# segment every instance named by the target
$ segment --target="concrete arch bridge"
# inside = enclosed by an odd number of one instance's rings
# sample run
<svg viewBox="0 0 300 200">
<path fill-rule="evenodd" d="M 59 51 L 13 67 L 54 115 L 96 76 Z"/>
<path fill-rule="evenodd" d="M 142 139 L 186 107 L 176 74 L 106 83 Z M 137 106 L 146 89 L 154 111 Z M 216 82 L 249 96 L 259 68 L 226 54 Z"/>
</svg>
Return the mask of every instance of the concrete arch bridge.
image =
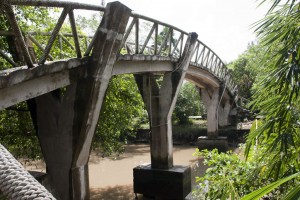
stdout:
<svg viewBox="0 0 300 200">
<path fill-rule="evenodd" d="M 207 109 L 208 129 L 208 140 L 218 140 L 218 127 L 228 125 L 230 117 L 235 111 L 235 86 L 228 70 L 222 61 L 212 50 L 199 40 L 197 33 L 188 33 L 173 26 L 135 13 L 125 6 L 118 2 L 110 3 L 105 7 L 61 1 L 25 0 L 5 0 L 0 2 L 0 15 L 6 19 L 4 29 L 0 31 L 0 39 L 2 43 L 0 50 L 0 61 L 4 66 L 4 70 L 0 71 L 0 109 L 4 109 L 23 101 L 27 102 L 37 133 L 47 167 L 47 173 L 52 186 L 55 190 L 54 196 L 58 199 L 89 199 L 88 168 L 88 163 L 92 140 L 98 120 L 101 107 L 110 78 L 114 75 L 123 74 L 134 74 L 135 79 L 150 117 L 151 139 L 151 165 L 134 168 L 134 191 L 146 195 L 175 199 L 183 199 L 190 191 L 190 167 L 173 166 L 171 115 L 175 105 L 178 93 L 184 79 L 191 81 L 200 88 L 202 97 Z M 16 13 L 16 7 L 53 7 L 60 8 L 61 12 L 56 24 L 50 32 L 37 32 L 23 31 Z M 82 10 L 100 12 L 102 16 L 101 22 L 93 36 L 85 36 L 79 33 L 79 28 L 76 24 L 76 12 Z M 163 80 L 160 88 L 154 77 L 158 74 L 163 75 Z M 71 33 L 64 33 L 60 30 L 65 23 L 70 27 Z M 63 54 L 65 48 L 72 52 L 69 57 Z M 60 55 L 54 54 L 53 49 L 60 49 Z M 64 88 L 64 95 L 62 95 L 60 88 Z"/>
</svg>

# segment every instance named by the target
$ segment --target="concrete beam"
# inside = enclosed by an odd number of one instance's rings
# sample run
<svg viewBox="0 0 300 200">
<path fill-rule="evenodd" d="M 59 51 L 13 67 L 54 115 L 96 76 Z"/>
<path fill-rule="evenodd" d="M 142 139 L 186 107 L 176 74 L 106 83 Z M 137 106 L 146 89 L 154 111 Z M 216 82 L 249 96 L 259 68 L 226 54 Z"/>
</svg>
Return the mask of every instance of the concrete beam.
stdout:
<svg viewBox="0 0 300 200">
<path fill-rule="evenodd" d="M 119 60 L 115 65 L 113 69 L 113 75 L 126 74 L 146 73 L 149 72 L 156 73 L 160 73 L 162 74 L 166 72 L 170 72 L 170 71 L 174 70 L 174 62 L 166 60 L 167 61 L 148 61 L 150 60 L 142 61 L 137 61 L 123 60 Z"/>
<path fill-rule="evenodd" d="M 198 67 L 191 66 L 188 68 L 187 75 L 188 73 L 189 77 L 193 77 L 194 81 L 195 79 L 199 80 L 203 83 L 204 83 L 211 86 L 209 87 L 220 87 L 221 83 L 215 76 L 208 71 Z"/>
<path fill-rule="evenodd" d="M 48 63 L 44 65 L 38 66 L 29 69 L 22 67 L 1 71 L 0 78 L 0 94 L 1 98 L 0 105 L 0 111 L 8 107 L 29 99 L 31 99 L 69 85 L 75 81 L 79 78 L 83 76 L 83 71 L 81 66 L 83 65 L 84 61 L 80 59 L 72 59 L 68 60 L 65 60 Z"/>
</svg>

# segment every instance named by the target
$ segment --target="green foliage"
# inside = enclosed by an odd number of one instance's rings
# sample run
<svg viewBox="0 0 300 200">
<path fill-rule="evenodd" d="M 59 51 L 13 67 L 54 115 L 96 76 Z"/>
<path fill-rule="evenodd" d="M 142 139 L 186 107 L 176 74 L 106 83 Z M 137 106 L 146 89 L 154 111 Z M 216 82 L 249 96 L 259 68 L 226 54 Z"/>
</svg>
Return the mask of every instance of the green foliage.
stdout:
<svg viewBox="0 0 300 200">
<path fill-rule="evenodd" d="M 253 192 L 240 199 L 242 200 L 258 200 L 262 197 L 270 192 L 279 186 L 288 181 L 299 176 L 300 176 L 300 172 L 296 173 L 285 178 L 279 180 L 268 185 Z M 283 200 L 292 200 L 299 199 L 300 197 L 300 185 L 298 185 L 293 191 L 289 192 L 287 196 L 285 196 Z"/>
<path fill-rule="evenodd" d="M 298 24 L 300 17 L 299 9 L 300 3 L 296 1 L 280 1 L 275 0 L 267 16 L 257 24 L 257 32 L 262 45 L 266 46 L 266 53 L 268 57 L 262 61 L 265 66 L 265 74 L 262 78 L 257 86 L 252 105 L 254 109 L 260 110 L 260 114 L 264 116 L 262 125 L 256 131 L 251 131 L 247 140 L 246 156 L 249 157 L 249 153 L 254 148 L 256 154 L 255 159 L 260 163 L 264 164 L 265 167 L 257 168 L 257 173 L 264 173 L 268 175 L 268 178 L 275 181 L 281 180 L 273 183 L 273 186 L 280 182 L 290 175 L 299 173 L 300 169 L 299 163 L 300 145 L 300 132 L 299 128 L 300 110 L 298 97 L 300 88 L 299 79 L 300 66 L 299 63 L 300 55 L 299 42 L 300 37 Z M 294 194 L 299 193 L 299 180 L 295 180 L 280 186 L 279 190 L 281 193 L 288 194 L 286 198 L 290 198 Z"/>
<path fill-rule="evenodd" d="M 31 121 L 29 112 L 25 103 L 21 103 L 17 105 L 6 110 L 0 111 L 0 140 L 3 145 L 15 156 L 19 158 L 21 157 L 26 158 L 32 159 L 36 159 L 41 157 L 41 152 L 37 137 Z"/>
<path fill-rule="evenodd" d="M 204 106 L 200 99 L 200 96 L 194 84 L 187 82 L 185 82 L 182 86 L 180 90 L 176 104 L 173 115 L 173 120 L 177 122 L 179 124 L 185 124 L 189 123 L 189 116 L 194 116 L 203 115 L 204 113 Z"/>
<path fill-rule="evenodd" d="M 53 23 L 54 19 L 53 17 L 53 13 L 57 12 L 57 9 L 41 7 L 21 6 L 16 6 L 14 7 L 16 19 L 23 32 L 26 32 L 34 30 L 42 30 L 48 27 L 49 23 Z"/>
<path fill-rule="evenodd" d="M 206 152 L 199 154 L 211 160 L 206 161 L 211 167 L 201 180 L 200 186 L 204 188 L 203 181 L 209 180 L 209 190 L 204 195 L 210 199 L 220 198 L 227 199 L 237 199 L 251 191 L 257 189 L 257 190 L 242 199 L 258 199 L 265 196 L 269 199 L 299 199 L 300 189 L 299 170 L 300 156 L 300 127 L 299 125 L 300 113 L 299 91 L 300 87 L 299 77 L 300 67 L 299 63 L 300 55 L 299 40 L 300 42 L 299 25 L 300 14 L 299 10 L 300 2 L 293 0 L 282 1 L 278 0 L 272 0 L 273 3 L 266 17 L 258 23 L 256 31 L 259 38 L 259 46 L 264 48 L 259 48 L 258 59 L 249 55 L 248 52 L 244 54 L 236 61 L 232 63 L 235 76 L 241 78 L 244 72 L 248 77 L 251 77 L 251 70 L 259 69 L 257 78 L 252 80 L 257 82 L 254 86 L 255 93 L 252 97 L 253 100 L 251 105 L 253 109 L 258 110 L 260 115 L 265 117 L 258 124 L 257 128 L 252 128 L 247 140 L 245 152 L 247 160 L 243 161 L 233 155 L 215 155 L 215 152 Z M 244 92 L 249 95 L 249 88 L 242 83 L 239 83 L 245 88 Z M 251 67 L 253 62 L 249 62 L 251 57 L 257 59 L 259 63 L 254 59 L 255 66 Z M 245 180 L 248 182 L 239 182 L 235 180 Z M 250 66 L 250 71 L 246 68 Z"/>
<path fill-rule="evenodd" d="M 205 127 L 201 127 L 197 124 L 181 124 L 179 125 L 175 125 L 172 127 L 172 131 L 173 141 L 188 144 L 197 142 L 198 137 L 207 135 L 207 128 Z"/>
<path fill-rule="evenodd" d="M 194 196 L 198 197 L 198 199 L 206 199 L 210 200 L 219 199 L 229 199 L 233 200 L 238 199 L 257 199 L 263 197 L 269 199 L 284 199 L 287 193 L 289 198 L 294 199 L 299 195 L 299 178 L 299 172 L 288 177 L 281 179 L 278 181 L 274 182 L 274 178 L 270 177 L 268 173 L 266 173 L 267 169 L 267 165 L 264 163 L 258 162 L 256 158 L 257 151 L 251 152 L 250 159 L 246 160 L 242 159 L 242 156 L 231 152 L 224 153 L 220 153 L 215 149 L 211 151 L 204 150 L 202 151 L 196 150 L 195 155 L 204 157 L 204 164 L 209 167 L 203 177 L 197 177 L 196 180 L 199 184 L 197 189 L 193 191 Z"/>
<path fill-rule="evenodd" d="M 102 18 L 100 12 L 98 12 L 93 14 L 89 17 L 79 15 L 76 21 L 77 26 L 79 26 L 82 32 L 89 35 L 93 35 L 96 31 L 99 25 Z"/>
<path fill-rule="evenodd" d="M 231 69 L 231 73 L 233 77 L 234 82 L 238 85 L 238 94 L 243 97 L 250 100 L 252 96 L 251 90 L 254 83 L 258 74 L 261 73 L 261 70 L 263 66 L 261 66 L 262 58 L 263 60 L 265 55 L 264 52 L 264 48 L 262 45 L 258 44 L 251 43 L 248 47 L 246 51 L 242 54 L 234 61 L 230 63 L 229 62 L 228 68 Z"/>
<path fill-rule="evenodd" d="M 94 140 L 94 148 L 100 147 L 106 155 L 115 152 L 119 153 L 123 151 L 123 145 L 129 137 L 132 137 L 138 124 L 137 118 L 140 118 L 143 114 L 143 102 L 134 79 L 132 75 L 121 75 L 113 77 L 110 81 L 104 104 L 101 111 L 98 126 Z"/>
<path fill-rule="evenodd" d="M 239 156 L 230 152 L 224 153 L 220 153 L 215 149 L 211 151 L 206 150 L 200 151 L 197 149 L 195 155 L 204 157 L 204 164 L 209 167 L 203 177 L 197 177 L 196 180 L 199 184 L 199 189 L 194 191 L 194 195 L 198 196 L 200 200 L 201 199 L 232 199 L 230 200 L 240 199 L 240 197 L 258 188 L 260 182 L 256 180 L 259 175 L 253 176 L 253 170 L 257 167 L 255 161 L 247 162 L 239 158 Z"/>
<path fill-rule="evenodd" d="M 55 12 L 55 10 L 41 7 L 33 7 L 15 6 L 14 9 L 15 14 L 18 24 L 20 27 L 22 32 L 24 33 L 30 31 L 37 30 L 41 31 L 43 30 L 51 24 L 54 20 L 51 14 L 49 14 Z M 6 16 L 4 12 L 0 12 L 0 30 L 8 31 L 12 29 L 11 28 L 9 24 Z M 12 58 L 12 56 L 8 46 L 7 41 L 9 37 L 6 37 L 0 36 L 0 42 L 1 50 L 5 52 L 8 56 Z M 2 70 L 10 67 L 10 65 L 6 60 L 1 57 L 0 58 L 0 70 Z M 22 64 L 20 61 L 14 61 L 17 63 Z"/>
<path fill-rule="evenodd" d="M 254 109 L 260 110 L 260 114 L 264 116 L 263 125 L 256 130 L 251 132 L 247 141 L 246 156 L 248 154 L 255 141 L 258 141 L 259 149 L 264 152 L 260 157 L 256 158 L 261 162 L 267 163 L 266 173 L 267 173 L 276 180 L 299 171 L 300 137 L 299 125 L 300 113 L 299 100 L 298 96 L 300 87 L 299 80 L 299 71 L 300 73 L 299 58 L 300 53 L 299 44 L 300 35 L 298 23 L 300 16 L 298 11 L 299 3 L 295 4 L 285 3 L 277 7 L 276 10 L 271 10 L 267 17 L 259 23 L 257 31 L 262 42 L 267 48 L 267 52 L 272 59 L 263 60 L 267 70 L 267 75 L 257 86 L 257 90 L 252 103 Z"/>
</svg>

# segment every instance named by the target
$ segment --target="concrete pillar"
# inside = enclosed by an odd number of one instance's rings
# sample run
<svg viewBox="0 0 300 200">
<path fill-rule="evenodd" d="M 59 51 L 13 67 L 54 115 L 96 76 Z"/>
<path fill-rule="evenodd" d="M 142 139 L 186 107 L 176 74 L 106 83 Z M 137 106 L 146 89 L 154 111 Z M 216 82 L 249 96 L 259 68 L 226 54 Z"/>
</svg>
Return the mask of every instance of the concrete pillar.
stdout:
<svg viewBox="0 0 300 200">
<path fill-rule="evenodd" d="M 73 145 L 73 139 L 72 128 L 74 115 L 74 111 L 73 107 L 75 98 L 74 97 L 76 86 L 72 85 L 66 88 L 65 98 L 62 98 L 59 90 L 35 98 L 38 133 L 38 136 L 42 151 L 46 165 L 46 171 L 49 176 L 50 181 L 55 189 L 58 195 L 56 198 L 61 199 L 72 199 L 69 191 L 71 190 L 70 181 L 70 172 L 74 148 Z"/>
<path fill-rule="evenodd" d="M 185 46 L 182 56 L 174 66 L 175 71 L 167 72 L 163 75 L 163 80 L 160 86 L 160 88 L 155 78 L 154 74 L 150 73 L 144 74 L 136 74 L 135 79 L 148 112 L 151 132 L 150 148 L 151 154 L 151 165 L 134 168 L 134 193 L 141 193 L 145 195 L 160 198 L 183 199 L 191 190 L 190 168 L 181 166 L 173 166 L 173 152 L 172 129 L 171 118 L 176 102 L 179 91 L 182 84 L 192 56 L 197 37 L 197 33 L 190 33 Z"/>
<path fill-rule="evenodd" d="M 220 106 L 223 112 L 225 107 L 226 112 L 227 112 L 228 106 L 224 107 L 222 107 L 219 101 L 220 101 L 220 88 L 204 88 L 206 89 L 201 89 L 201 97 L 206 107 L 207 113 L 207 136 L 202 136 L 198 138 L 198 148 L 201 150 L 206 149 L 211 150 L 215 148 L 216 148 L 220 151 L 224 152 L 228 150 L 228 144 L 227 137 L 222 137 L 218 136 L 218 128 L 220 117 L 222 122 L 223 119 L 224 121 L 222 114 L 221 116 L 219 115 L 220 111 Z"/>
<path fill-rule="evenodd" d="M 193 51 L 198 35 L 195 33 L 190 33 L 186 43 L 184 51 L 178 63 L 174 66 L 176 70 L 170 72 L 166 72 L 163 76 L 163 80 L 160 87 L 152 73 L 140 74 L 135 75 L 135 79 L 147 109 L 150 123 L 151 135 L 151 167 L 161 169 L 169 169 L 173 167 L 172 132 L 171 116 L 174 109 L 179 91 L 183 81 L 192 56 Z"/>
<path fill-rule="evenodd" d="M 218 107 L 220 95 L 219 88 L 210 88 L 212 89 L 206 88 L 202 89 L 201 87 L 201 97 L 203 102 L 206 107 L 207 113 L 207 134 L 208 138 L 217 138 L 218 136 Z"/>
<path fill-rule="evenodd" d="M 97 125 L 101 108 L 109 81 L 112 75 L 113 68 L 120 50 L 122 41 L 131 12 L 131 10 L 119 2 L 108 3 L 100 25 L 98 29 L 89 66 L 87 69 L 87 79 L 77 82 L 78 86 L 76 92 L 76 99 L 74 108 L 76 111 L 73 124 L 75 137 L 74 151 L 72 165 L 71 179 L 73 190 L 73 199 L 89 199 L 85 197 L 89 190 L 89 187 L 84 190 L 78 190 L 84 186 L 88 187 L 88 173 L 86 173 L 92 141 Z"/>
<path fill-rule="evenodd" d="M 221 103 L 219 107 L 218 113 L 219 125 L 221 127 L 222 127 L 226 126 L 230 124 L 229 121 L 229 116 L 231 109 L 230 100 L 228 99 L 224 99 Z"/>
<path fill-rule="evenodd" d="M 171 118 L 169 114 L 171 108 L 172 100 L 174 100 L 173 87 L 177 87 L 179 85 L 173 85 L 170 78 L 164 77 L 163 84 L 160 89 L 157 83 L 153 74 L 149 73 L 150 74 L 136 75 L 135 76 L 136 81 L 142 94 L 143 99 L 147 108 L 150 123 L 151 135 L 150 145 L 151 157 L 151 167 L 161 169 L 168 169 L 173 167 L 172 137 L 172 131 Z"/>
<path fill-rule="evenodd" d="M 92 140 L 97 124 L 101 107 L 103 102 L 108 83 L 112 75 L 112 69 L 118 55 L 122 40 L 131 12 L 127 7 L 118 2 L 108 3 L 97 33 L 91 58 L 87 64 L 81 67 L 81 73 L 71 74 L 69 75 L 83 77 L 78 82 L 67 87 L 63 93 L 59 90 L 43 95 L 35 99 L 36 109 L 38 135 L 47 167 L 47 171 L 54 186 L 59 194 L 58 199 L 68 200 L 71 199 L 89 199 L 88 163 Z"/>
</svg>

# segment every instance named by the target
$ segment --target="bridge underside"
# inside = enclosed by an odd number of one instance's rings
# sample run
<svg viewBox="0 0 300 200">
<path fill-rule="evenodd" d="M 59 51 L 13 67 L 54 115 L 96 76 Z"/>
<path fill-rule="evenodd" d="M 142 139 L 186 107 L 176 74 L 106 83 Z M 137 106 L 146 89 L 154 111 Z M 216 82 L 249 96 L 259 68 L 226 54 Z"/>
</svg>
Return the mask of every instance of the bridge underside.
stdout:
<svg viewBox="0 0 300 200">
<path fill-rule="evenodd" d="M 53 194 L 59 199 L 89 199 L 88 163 L 92 140 L 97 124 L 102 104 L 109 81 L 113 75 L 133 73 L 149 116 L 151 135 L 151 165 L 147 168 L 139 168 L 134 169 L 135 191 L 147 195 L 165 198 L 170 197 L 172 191 L 177 191 L 176 196 L 182 200 L 190 191 L 190 167 L 173 166 L 173 150 L 171 117 L 183 79 L 193 82 L 198 87 L 203 101 L 207 109 L 208 125 L 208 139 L 218 139 L 218 127 L 227 125 L 232 103 L 232 95 L 228 90 L 226 79 L 222 81 L 215 77 L 212 72 L 197 64 L 191 62 L 197 43 L 197 34 L 189 33 L 179 59 L 171 56 L 147 55 L 120 55 L 119 52 L 123 44 L 123 38 L 130 15 L 132 10 L 117 2 L 107 5 L 101 24 L 95 37 L 91 55 L 83 58 L 74 58 L 43 63 L 35 64 L 36 55 L 31 51 L 32 65 L 0 71 L 0 111 L 21 102 L 26 101 L 31 113 L 32 119 L 34 123 L 47 167 L 47 171 L 51 182 L 57 193 Z M 151 180 L 158 175 L 169 177 L 168 182 L 168 190 L 160 190 L 165 184 L 164 180 Z M 160 74 L 164 77 L 160 88 L 154 77 L 155 74 Z M 202 58 L 206 63 L 213 62 L 213 58 Z M 145 183 L 144 178 L 148 176 L 149 181 L 153 184 Z M 196 57 L 201 59 L 201 53 Z"/>
<path fill-rule="evenodd" d="M 65 137 L 62 132 L 70 132 L 66 128 L 72 126 L 76 112 L 72 107 L 76 100 L 76 88 L 86 80 L 87 67 L 92 64 L 88 61 L 92 59 L 85 57 L 51 62 L 28 69 L 27 67 L 21 67 L 17 69 L 2 71 L 0 78 L 0 96 L 3 97 L 0 103 L 0 108 L 3 109 L 23 101 L 34 99 L 37 111 L 37 121 L 39 125 L 39 135 L 47 163 L 48 173 L 53 174 L 53 176 L 60 177 L 64 176 L 72 168 L 74 179 L 79 183 L 74 183 L 74 190 L 83 190 L 76 187 L 88 186 L 87 169 L 88 152 L 85 153 L 85 163 L 76 167 L 72 166 L 72 158 L 76 149 L 73 144 L 74 134 Z M 176 98 L 175 93 L 179 90 L 181 83 L 177 86 L 172 80 L 172 78 L 164 78 L 165 82 L 164 87 L 158 90 L 155 81 L 151 76 L 155 74 L 168 74 L 176 68 L 176 63 L 180 63 L 176 59 L 172 60 L 158 57 L 151 57 L 137 56 L 135 60 L 127 60 L 126 55 L 119 57 L 112 69 L 110 76 L 128 73 L 135 74 L 136 79 L 146 106 L 148 105 L 148 113 L 155 118 L 150 119 L 151 123 L 152 140 L 151 147 L 151 162 L 154 168 L 173 169 L 172 152 L 172 134 L 170 113 L 172 112 Z M 230 96 L 226 90 L 221 99 L 222 83 L 215 78 L 207 71 L 186 64 L 187 69 L 186 72 L 178 76 L 194 83 L 198 88 L 207 110 L 208 130 L 208 134 L 209 138 L 217 138 L 218 128 L 219 125 L 223 126 L 228 125 L 228 121 L 230 109 Z M 155 98 L 150 102 L 146 99 L 151 97 L 146 92 L 150 90 L 159 92 L 155 96 L 160 96 L 162 99 L 157 102 Z M 55 185 L 65 190 L 70 178 L 67 177 L 65 182 L 60 178 Z M 68 92 L 61 98 L 56 99 L 55 92 L 60 88 L 66 88 Z M 136 179 L 139 186 L 139 174 L 145 175 L 135 168 Z M 148 193 L 147 187 L 139 187 L 136 191 Z M 54 126 L 57 120 L 63 120 L 63 125 Z M 49 144 L 55 144 L 56 147 L 49 152 Z M 168 95 L 166 91 L 173 91 L 170 97 L 165 96 Z M 86 178 L 83 180 L 76 180 L 78 176 Z M 73 199 L 77 195 L 81 196 L 82 194 L 77 194 L 73 191 Z M 160 112 L 161 108 L 168 109 L 164 112 Z M 170 99 L 170 102 L 164 102 L 165 99 Z M 50 171 L 56 168 L 60 170 L 57 171 Z M 147 85 L 151 81 L 153 86 Z M 178 87 L 175 91 L 172 87 Z M 71 198 L 68 194 L 65 198 Z M 100 92 L 106 91 L 103 88 Z M 60 113 L 56 118 L 56 113 Z M 84 193 L 88 193 L 86 188 Z M 152 103 L 152 109 L 149 108 Z M 161 125 L 164 124 L 165 128 Z M 47 159 L 51 155 L 53 156 Z"/>
<path fill-rule="evenodd" d="M 77 112 L 71 107 L 75 105 L 76 97 L 76 88 L 82 84 L 86 78 L 88 62 L 91 58 L 75 58 L 73 59 L 50 62 L 30 69 L 23 67 L 18 69 L 3 71 L 0 77 L 1 82 L 0 96 L 3 97 L 0 103 L 0 108 L 3 109 L 23 101 L 34 99 L 37 111 L 37 122 L 39 126 L 39 135 L 45 158 L 47 163 L 48 173 L 57 177 L 61 177 L 68 173 L 71 167 L 75 177 L 73 177 L 78 183 L 74 183 L 74 190 L 83 190 L 76 187 L 88 186 L 87 169 L 88 152 L 85 153 L 85 162 L 77 167 L 72 166 L 72 158 L 76 149 L 72 141 L 76 138 L 73 134 L 64 137 L 63 132 L 72 132 L 72 130 L 66 130 L 74 124 L 74 116 Z M 155 74 L 166 74 L 174 69 L 178 61 L 154 58 L 151 60 L 126 60 L 126 56 L 120 56 L 113 67 L 112 72 L 109 76 L 117 75 L 126 73 L 135 74 L 136 79 L 145 103 L 148 108 L 149 116 L 154 116 L 151 120 L 152 143 L 151 144 L 151 162 L 154 168 L 173 169 L 172 152 L 172 135 L 170 114 L 172 111 L 176 98 L 175 94 L 182 83 L 178 85 L 176 90 L 171 88 L 177 85 L 172 82 L 172 78 L 165 78 L 165 88 L 158 90 L 154 79 L 150 77 Z M 218 128 L 219 125 L 223 126 L 228 125 L 228 121 L 230 109 L 230 96 L 226 90 L 222 97 L 222 83 L 211 75 L 207 71 L 189 66 L 185 74 L 178 76 L 194 83 L 199 89 L 203 101 L 207 109 L 208 133 L 209 138 L 217 138 Z M 149 90 L 158 92 L 156 96 L 163 98 L 157 102 L 155 98 L 151 102 L 147 101 Z M 70 178 L 68 176 L 64 182 L 60 178 L 55 185 L 65 190 Z M 66 88 L 68 92 L 64 94 L 64 98 L 55 98 L 55 92 L 60 88 Z M 143 172 L 136 174 L 137 185 L 139 185 L 139 175 L 144 176 Z M 50 144 L 55 144 L 55 150 L 47 151 Z M 146 189 L 139 187 L 136 192 L 143 192 L 148 193 Z M 85 194 L 77 194 L 73 190 L 73 200 L 78 195 L 80 196 Z M 63 124 L 55 126 L 57 120 L 62 120 Z M 164 96 L 168 93 L 165 91 L 173 91 L 170 97 Z M 79 176 L 85 178 L 84 180 L 76 180 Z M 164 112 L 160 112 L 161 108 L 168 109 Z M 170 102 L 164 102 L 165 99 L 170 99 Z M 57 171 L 50 171 L 56 168 L 60 170 Z M 153 86 L 147 85 L 151 81 Z M 152 110 L 148 107 L 152 104 Z M 60 113 L 57 119 L 57 113 Z M 66 198 L 72 198 L 67 195 Z M 161 125 L 164 124 L 165 128 Z M 85 193 L 87 193 L 87 187 Z"/>
</svg>

